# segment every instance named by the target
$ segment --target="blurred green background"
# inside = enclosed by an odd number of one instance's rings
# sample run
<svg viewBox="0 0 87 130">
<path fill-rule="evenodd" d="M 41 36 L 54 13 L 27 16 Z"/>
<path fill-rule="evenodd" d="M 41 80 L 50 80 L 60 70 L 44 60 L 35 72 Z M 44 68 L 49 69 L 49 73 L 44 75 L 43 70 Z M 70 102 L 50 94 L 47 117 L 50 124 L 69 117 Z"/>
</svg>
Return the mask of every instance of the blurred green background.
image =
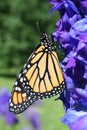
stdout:
<svg viewBox="0 0 87 130">
<path fill-rule="evenodd" d="M 41 18 L 40 27 L 41 31 L 44 32 L 48 33 L 49 35 L 53 32 L 55 28 L 55 24 L 58 19 L 58 12 L 54 12 L 53 15 L 50 15 L 50 11 L 51 7 L 47 0 L 42 1 L 40 0 L 33 1 L 31 0 L 0 0 L 0 88 L 4 87 L 5 86 L 11 91 L 13 84 L 15 80 L 15 76 L 26 61 L 30 54 L 39 43 L 40 41 L 40 36 L 39 32 L 37 28 L 36 22 L 40 21 Z M 42 101 L 42 105 L 41 106 L 37 108 L 40 114 L 41 118 L 42 126 L 42 130 L 69 130 L 66 126 L 61 123 L 60 118 L 64 115 L 64 111 L 62 103 L 59 101 L 54 101 L 54 98 L 50 99 L 47 99 Z M 27 125 L 22 118 L 20 113 L 20 115 L 16 116 L 20 119 L 20 123 L 19 123 L 15 126 L 15 130 L 21 130 L 22 128 L 25 124 Z M 14 129 L 9 126 L 5 125 L 5 123 L 0 116 L 0 130 L 4 129 L 5 130 L 9 130 Z M 62 55 L 61 53 L 60 56 Z"/>
</svg>

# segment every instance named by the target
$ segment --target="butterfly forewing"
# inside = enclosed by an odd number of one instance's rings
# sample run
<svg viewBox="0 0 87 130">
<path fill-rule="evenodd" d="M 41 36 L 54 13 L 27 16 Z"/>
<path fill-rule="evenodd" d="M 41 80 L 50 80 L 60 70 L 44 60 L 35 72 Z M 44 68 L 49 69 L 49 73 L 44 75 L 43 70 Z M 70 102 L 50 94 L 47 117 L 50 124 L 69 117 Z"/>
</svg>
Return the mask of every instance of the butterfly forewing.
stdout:
<svg viewBox="0 0 87 130">
<path fill-rule="evenodd" d="M 27 62 L 19 73 L 17 77 L 16 82 L 15 82 L 11 97 L 9 106 L 10 110 L 11 111 L 17 114 L 20 113 L 26 109 L 34 102 L 39 99 L 48 98 L 49 98 L 58 94 L 59 92 L 59 94 L 64 90 L 65 84 L 61 68 L 60 67 L 57 53 L 56 53 L 54 44 L 50 41 L 47 35 L 48 34 L 43 33 L 42 37 L 41 38 L 41 43 L 30 56 L 27 61 Z"/>
</svg>

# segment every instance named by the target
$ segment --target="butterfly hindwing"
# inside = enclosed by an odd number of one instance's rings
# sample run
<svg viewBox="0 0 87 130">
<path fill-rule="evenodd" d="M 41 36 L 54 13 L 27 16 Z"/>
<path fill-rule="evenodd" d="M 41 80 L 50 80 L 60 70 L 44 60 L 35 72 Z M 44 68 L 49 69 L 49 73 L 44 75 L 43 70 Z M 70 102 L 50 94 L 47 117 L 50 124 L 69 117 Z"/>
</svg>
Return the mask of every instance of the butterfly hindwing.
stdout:
<svg viewBox="0 0 87 130">
<path fill-rule="evenodd" d="M 38 99 L 36 97 L 35 99 L 32 95 L 28 95 L 25 91 L 23 87 L 18 86 L 14 86 L 12 91 L 12 95 L 9 103 L 9 107 L 10 111 L 14 112 L 16 114 L 23 112 L 25 110 L 33 103 Z"/>
</svg>

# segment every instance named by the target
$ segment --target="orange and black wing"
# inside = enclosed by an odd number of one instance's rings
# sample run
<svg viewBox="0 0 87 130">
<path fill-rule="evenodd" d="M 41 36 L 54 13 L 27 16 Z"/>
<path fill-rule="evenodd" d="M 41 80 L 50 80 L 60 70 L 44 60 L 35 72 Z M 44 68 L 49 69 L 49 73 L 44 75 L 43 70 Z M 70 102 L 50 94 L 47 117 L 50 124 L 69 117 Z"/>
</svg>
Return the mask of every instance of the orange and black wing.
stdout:
<svg viewBox="0 0 87 130">
<path fill-rule="evenodd" d="M 27 61 L 23 68 L 19 73 L 17 77 L 16 82 L 15 82 L 11 97 L 9 106 L 10 110 L 11 111 L 17 114 L 20 113 L 26 109 L 30 105 L 34 102 L 39 99 L 48 98 L 49 98 L 56 95 L 61 93 L 64 89 L 65 85 L 64 78 L 60 66 L 57 53 L 56 53 L 54 44 L 51 42 L 49 40 L 46 34 L 45 33 L 41 40 L 41 43 L 35 50 L 31 55 Z"/>
<path fill-rule="evenodd" d="M 32 90 L 32 93 L 36 94 L 37 97 L 41 99 L 46 97 L 50 98 L 50 97 L 62 92 L 64 88 L 64 80 L 61 68 L 60 67 L 58 57 L 56 52 L 54 51 L 53 51 L 50 53 L 47 52 L 49 51 L 45 51 L 43 46 L 40 46 L 35 53 L 35 57 L 32 58 L 34 59 L 31 59 L 29 64 L 28 65 L 30 64 L 30 67 L 25 75 L 26 81 Z M 27 88 L 28 90 L 28 87 Z"/>
<path fill-rule="evenodd" d="M 15 113 L 16 114 L 20 113 L 27 109 L 30 105 L 36 101 L 38 99 L 35 99 L 31 96 L 26 93 L 22 87 L 15 86 L 13 89 L 12 95 L 10 100 L 9 103 L 9 107 L 10 111 Z"/>
</svg>

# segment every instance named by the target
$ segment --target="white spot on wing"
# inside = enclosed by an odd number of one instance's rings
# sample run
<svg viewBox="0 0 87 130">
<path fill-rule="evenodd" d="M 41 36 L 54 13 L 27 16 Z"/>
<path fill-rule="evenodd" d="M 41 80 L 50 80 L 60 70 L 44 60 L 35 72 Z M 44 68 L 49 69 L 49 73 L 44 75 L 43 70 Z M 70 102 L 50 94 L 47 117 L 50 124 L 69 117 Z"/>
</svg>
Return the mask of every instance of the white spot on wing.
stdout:
<svg viewBox="0 0 87 130">
<path fill-rule="evenodd" d="M 35 56 L 35 54 L 33 54 L 32 57 L 33 59 Z"/>
<path fill-rule="evenodd" d="M 24 78 L 24 81 L 26 81 L 26 78 Z"/>
<path fill-rule="evenodd" d="M 29 63 L 27 67 L 30 68 L 30 64 Z"/>
<path fill-rule="evenodd" d="M 10 103 L 10 106 L 13 106 L 13 103 Z"/>
<path fill-rule="evenodd" d="M 20 87 L 16 87 L 15 90 L 17 91 L 21 91 L 21 88 Z"/>
<path fill-rule="evenodd" d="M 19 83 L 17 81 L 13 84 L 17 85 Z"/>
<path fill-rule="evenodd" d="M 14 109 L 10 108 L 10 111 L 14 112 Z"/>
<path fill-rule="evenodd" d="M 21 105 L 18 106 L 21 108 Z"/>
<path fill-rule="evenodd" d="M 25 82 L 22 84 L 25 85 Z"/>
<path fill-rule="evenodd" d="M 30 100 L 31 98 L 29 95 L 28 99 Z"/>
<path fill-rule="evenodd" d="M 13 107 L 16 108 L 16 106 Z"/>
<path fill-rule="evenodd" d="M 22 79 L 21 77 L 20 82 L 23 82 L 23 78 Z"/>
<path fill-rule="evenodd" d="M 22 77 L 21 76 L 21 73 L 19 73 L 18 78 Z"/>
<path fill-rule="evenodd" d="M 23 71 L 24 75 L 27 71 L 27 69 L 26 69 Z"/>
</svg>

